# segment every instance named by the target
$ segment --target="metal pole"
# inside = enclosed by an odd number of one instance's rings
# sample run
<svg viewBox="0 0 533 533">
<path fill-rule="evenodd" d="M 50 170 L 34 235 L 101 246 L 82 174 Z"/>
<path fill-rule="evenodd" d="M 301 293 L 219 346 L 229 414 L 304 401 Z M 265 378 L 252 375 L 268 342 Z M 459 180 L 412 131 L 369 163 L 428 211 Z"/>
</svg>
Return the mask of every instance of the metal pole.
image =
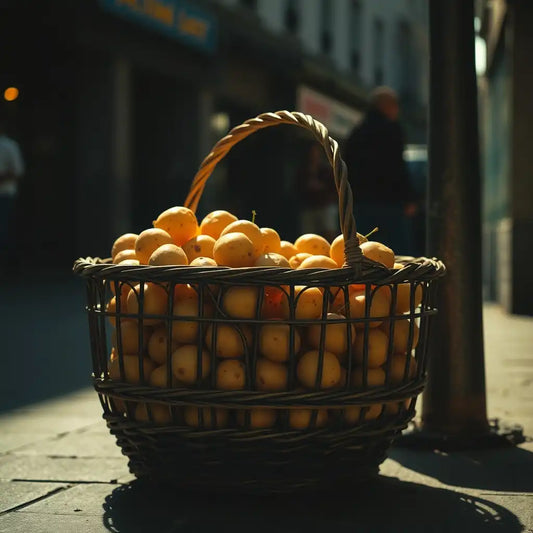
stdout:
<svg viewBox="0 0 533 533">
<path fill-rule="evenodd" d="M 420 428 L 406 437 L 402 445 L 424 445 L 442 449 L 479 447 L 490 442 L 507 442 L 491 429 L 487 418 L 485 380 L 482 310 L 481 230 L 481 185 L 479 163 L 477 100 L 474 42 L 474 0 L 430 0 L 430 78 L 428 207 L 426 255 L 438 257 L 447 266 L 447 277 L 440 283 L 438 301 L 439 312 L 433 319 L 429 349 L 430 359 L 427 385 L 422 396 L 422 412 Z"/>
</svg>

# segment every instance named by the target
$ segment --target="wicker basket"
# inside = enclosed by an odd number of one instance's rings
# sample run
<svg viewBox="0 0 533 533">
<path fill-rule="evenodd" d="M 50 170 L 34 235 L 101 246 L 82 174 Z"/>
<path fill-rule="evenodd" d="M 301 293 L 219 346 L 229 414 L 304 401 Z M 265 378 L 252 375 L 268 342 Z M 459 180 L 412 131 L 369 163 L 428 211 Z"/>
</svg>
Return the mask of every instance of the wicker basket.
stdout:
<svg viewBox="0 0 533 533">
<path fill-rule="evenodd" d="M 430 318 L 435 313 L 434 284 L 445 272 L 445 266 L 436 259 L 396 256 L 403 268 L 391 269 L 362 256 L 352 210 L 352 194 L 336 141 L 330 138 L 325 127 L 310 116 L 295 112 L 264 113 L 239 125 L 218 142 L 199 168 L 184 204 L 195 211 L 207 180 L 216 165 L 237 142 L 260 129 L 285 123 L 306 128 L 323 145 L 332 166 L 339 199 L 340 227 L 345 239 L 345 264 L 344 268 L 295 270 L 279 267 L 252 267 L 128 266 L 112 264 L 110 259 L 80 258 L 74 263 L 74 272 L 85 279 L 94 383 L 108 428 L 129 460 L 129 470 L 139 478 L 185 487 L 266 492 L 284 492 L 358 482 L 376 475 L 392 441 L 415 415 L 415 400 L 425 385 Z M 157 380 L 145 348 L 156 324 L 171 338 L 174 330 L 193 332 L 187 341 L 195 347 L 187 368 L 173 369 L 176 348 L 168 341 L 162 350 Z M 288 338 L 288 352 L 282 355 L 283 363 L 265 363 L 263 337 L 273 323 L 281 326 Z M 253 314 L 241 318 L 228 313 L 225 297 L 241 288 L 255 295 Z M 329 349 L 326 324 L 346 340 L 347 352 L 334 359 L 343 361 L 339 377 Z M 165 291 L 168 302 L 166 314 L 149 315 L 148 286 Z M 229 355 L 222 340 L 225 327 L 237 334 L 237 358 L 224 368 L 220 354 Z M 187 283 L 196 291 L 196 306 L 192 312 L 176 313 L 175 308 Z M 387 336 L 385 361 L 377 368 L 373 340 L 377 328 Z M 265 307 L 273 297 L 283 300 L 284 315 L 276 321 L 265 318 Z M 300 311 L 306 296 L 320 294 L 320 315 L 310 317 Z M 110 307 L 113 295 L 124 295 L 132 291 L 137 302 L 136 312 L 129 312 L 122 296 Z M 315 332 L 311 365 L 301 363 L 311 328 Z M 137 346 L 124 346 L 125 328 L 137 327 Z M 242 385 L 220 385 L 219 368 L 237 372 L 228 378 Z M 373 305 L 385 291 L 388 296 L 387 309 L 376 316 Z M 394 332 L 404 330 L 406 346 L 398 353 Z M 350 304 L 356 290 L 364 312 L 356 314 Z M 335 302 L 343 317 L 333 319 L 327 315 Z"/>
</svg>

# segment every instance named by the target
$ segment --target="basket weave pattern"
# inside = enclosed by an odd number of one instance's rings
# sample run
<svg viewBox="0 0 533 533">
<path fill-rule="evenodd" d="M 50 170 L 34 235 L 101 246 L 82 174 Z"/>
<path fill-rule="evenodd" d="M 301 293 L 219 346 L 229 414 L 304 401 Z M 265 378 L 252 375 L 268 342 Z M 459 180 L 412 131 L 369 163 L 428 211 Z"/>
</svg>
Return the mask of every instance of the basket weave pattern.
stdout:
<svg viewBox="0 0 533 533">
<path fill-rule="evenodd" d="M 403 269 L 389 269 L 363 256 L 359 244 L 353 212 L 353 197 L 336 141 L 330 138 L 325 127 L 308 115 L 283 111 L 262 114 L 235 128 L 215 145 L 198 170 L 184 205 L 196 211 L 204 186 L 216 165 L 237 142 L 263 128 L 284 123 L 306 128 L 323 146 L 331 163 L 339 197 L 339 220 L 345 243 L 345 264 L 343 268 L 294 270 L 280 267 L 251 267 L 129 266 L 112 264 L 110 259 L 80 258 L 74 263 L 74 272 L 86 280 L 87 300 L 94 383 L 108 427 L 129 460 L 130 471 L 137 476 L 185 486 L 283 492 L 363 479 L 376 473 L 392 441 L 414 416 L 416 398 L 425 385 L 430 317 L 436 312 L 434 282 L 446 273 L 444 265 L 436 259 L 396 256 Z M 150 383 L 146 357 L 147 338 L 156 326 L 167 330 L 168 338 L 181 326 L 193 331 L 195 349 L 193 382 L 180 382 L 172 365 L 174 347 L 167 343 L 161 383 Z M 273 321 L 265 318 L 265 307 L 272 292 L 284 301 L 285 314 L 274 322 L 288 330 L 289 348 L 283 367 L 287 373 L 281 387 L 264 384 L 258 366 L 261 356 L 261 330 Z M 216 355 L 223 329 L 229 325 L 244 348 L 238 359 L 243 372 L 244 386 L 223 388 L 217 386 L 217 368 L 223 358 Z M 348 351 L 343 356 L 343 377 L 335 386 L 324 388 L 322 379 L 327 375 L 326 327 L 335 324 L 345 331 Z M 312 382 L 303 385 L 297 371 L 302 352 L 297 339 L 306 339 L 311 326 L 318 332 L 317 359 Z M 242 286 L 255 295 L 253 311 L 244 317 L 234 315 L 224 306 L 228 293 Z M 379 322 L 388 335 L 387 358 L 377 371 L 372 363 L 371 332 Z M 157 286 L 167 297 L 166 313 L 150 314 L 145 296 L 147 285 Z M 196 291 L 198 306 L 192 314 L 175 313 L 182 286 L 189 284 Z M 122 329 L 127 321 L 137 324 L 138 338 L 136 353 L 127 352 L 122 343 Z M 312 291 L 320 295 L 318 316 L 300 317 L 299 303 Z M 409 325 L 403 359 L 395 353 L 394 334 L 400 320 Z M 354 286 L 364 294 L 365 313 L 351 317 L 350 297 Z M 139 309 L 129 313 L 119 296 L 113 309 L 108 306 L 112 296 L 125 294 L 133 290 Z M 376 316 L 371 309 L 381 290 L 391 295 L 387 311 Z M 336 320 L 326 316 L 335 303 L 344 315 Z M 408 309 L 398 310 L 398 302 L 408 292 Z M 271 420 L 266 422 L 254 418 L 257 411 Z M 359 352 L 354 347 L 354 337 L 361 337 Z"/>
</svg>

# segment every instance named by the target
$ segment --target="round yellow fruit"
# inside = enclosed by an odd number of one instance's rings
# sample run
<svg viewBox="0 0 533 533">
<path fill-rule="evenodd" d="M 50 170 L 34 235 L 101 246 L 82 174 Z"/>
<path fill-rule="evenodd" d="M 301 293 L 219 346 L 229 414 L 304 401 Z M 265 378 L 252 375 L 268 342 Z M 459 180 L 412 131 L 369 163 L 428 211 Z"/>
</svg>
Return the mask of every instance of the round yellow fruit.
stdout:
<svg viewBox="0 0 533 533">
<path fill-rule="evenodd" d="M 280 249 L 279 253 L 285 257 L 288 260 L 292 257 L 298 253 L 298 251 L 294 244 L 292 242 L 285 240 L 281 240 L 280 243 Z"/>
<path fill-rule="evenodd" d="M 172 415 L 168 406 L 154 402 L 148 403 L 138 403 L 135 410 L 134 415 L 135 420 L 145 422 L 152 422 L 158 425 L 163 425 L 172 421 Z"/>
<path fill-rule="evenodd" d="M 230 223 L 221 232 L 219 239 L 231 233 L 239 232 L 244 234 L 249 238 L 253 245 L 254 262 L 257 257 L 262 254 L 264 249 L 263 238 L 260 228 L 254 223 L 248 220 L 240 219 Z"/>
<path fill-rule="evenodd" d="M 317 388 L 322 389 L 338 386 L 341 380 L 341 366 L 337 357 L 332 352 L 324 351 L 322 365 L 322 374 L 317 386 L 317 380 L 320 369 L 320 354 L 318 350 L 311 350 L 304 353 L 300 358 L 298 362 L 296 371 L 299 382 L 304 386 L 311 389 Z"/>
<path fill-rule="evenodd" d="M 320 255 L 313 255 L 308 257 L 303 260 L 298 268 L 300 269 L 309 268 L 320 268 L 335 269 L 339 267 L 336 262 L 328 256 Z"/>
<path fill-rule="evenodd" d="M 411 321 L 408 319 L 404 319 L 400 320 L 395 320 L 394 322 L 393 341 L 392 346 L 394 354 L 403 354 L 407 352 L 409 348 L 412 349 L 416 348 L 419 338 L 419 328 L 416 322 L 412 322 L 412 334 L 411 343 L 409 346 L 409 340 L 411 325 Z M 379 329 L 382 329 L 388 336 L 390 333 L 391 323 L 388 320 L 381 325 Z"/>
<path fill-rule="evenodd" d="M 107 317 L 110 323 L 114 327 L 116 327 L 117 317 L 121 320 L 125 321 L 129 318 L 121 316 L 128 313 L 127 294 L 123 291 L 119 300 L 120 306 L 120 310 L 119 312 L 116 296 L 111 297 L 109 301 L 106 306 L 106 313 L 110 313 Z"/>
<path fill-rule="evenodd" d="M 291 268 L 288 260 L 282 255 L 274 252 L 261 254 L 256 260 L 253 266 L 262 267 L 278 267 Z"/>
<path fill-rule="evenodd" d="M 380 415 L 383 409 L 382 404 L 372 404 L 366 407 L 356 406 L 350 406 L 345 408 L 343 415 L 345 422 L 349 425 L 354 425 L 360 422 L 361 416 L 361 411 L 364 411 L 362 417 L 362 421 L 365 421 L 377 419 Z"/>
<path fill-rule="evenodd" d="M 168 372 L 167 365 L 163 364 L 155 368 L 152 372 L 149 379 L 149 384 L 154 387 L 165 388 L 174 387 L 182 385 L 173 375 L 171 371 L 170 380 L 169 384 L 168 377 Z"/>
<path fill-rule="evenodd" d="M 245 388 L 246 384 L 246 369 L 244 363 L 237 359 L 224 359 L 218 363 L 216 371 L 216 388 L 223 390 L 241 390 Z"/>
<path fill-rule="evenodd" d="M 113 330 L 112 335 L 112 346 L 116 348 L 117 353 L 119 353 L 119 341 L 120 339 L 121 353 L 126 354 L 137 354 L 147 345 L 150 334 L 150 330 L 147 326 L 143 328 L 142 341 L 141 350 L 139 350 L 139 328 L 138 321 L 134 320 L 120 320 L 120 336 L 118 333 L 118 328 Z"/>
<path fill-rule="evenodd" d="M 190 266 L 207 267 L 215 267 L 219 265 L 217 263 L 213 258 L 209 257 L 197 257 L 190 262 Z"/>
<path fill-rule="evenodd" d="M 168 341 L 168 329 L 166 325 L 161 325 L 154 330 L 149 337 L 147 346 L 148 356 L 156 363 L 161 365 L 166 362 L 168 355 L 169 342 Z M 172 353 L 174 347 L 174 343 L 170 342 L 170 353 Z"/>
<path fill-rule="evenodd" d="M 289 324 L 278 323 L 274 322 L 262 325 L 259 334 L 259 352 L 268 359 L 275 362 L 285 362 L 289 360 L 290 356 L 291 340 L 290 336 L 291 328 Z M 301 346 L 301 337 L 298 329 L 293 328 L 294 350 L 294 354 L 299 353 Z"/>
<path fill-rule="evenodd" d="M 334 260 L 338 267 L 342 267 L 345 261 L 345 257 L 344 252 L 345 254 L 344 238 L 343 234 L 339 234 L 332 242 L 330 248 L 330 257 Z"/>
<path fill-rule="evenodd" d="M 120 362 L 120 356 L 110 361 L 108 368 L 109 376 L 112 380 L 123 381 L 133 384 L 138 384 L 148 381 L 149 377 L 155 366 L 153 362 L 148 357 L 141 357 L 141 361 L 143 376 L 140 372 L 139 356 L 135 355 L 123 355 L 124 375 L 121 375 Z"/>
<path fill-rule="evenodd" d="M 321 318 L 323 307 L 323 295 L 321 290 L 317 287 L 295 286 L 294 289 L 295 300 L 294 313 L 295 318 L 299 320 L 311 320 Z M 282 318 L 286 319 L 290 319 L 290 306 L 289 297 L 285 294 L 283 294 L 281 300 L 281 306 Z"/>
<path fill-rule="evenodd" d="M 197 338 L 199 329 L 199 322 L 195 320 L 184 320 L 183 317 L 199 318 L 199 305 L 197 300 L 191 299 L 175 301 L 173 308 L 173 317 L 182 317 L 178 320 L 173 320 L 171 329 L 172 339 L 175 342 L 183 344 L 187 344 L 195 342 Z"/>
<path fill-rule="evenodd" d="M 321 331 L 324 326 L 325 332 L 324 331 L 325 338 L 324 349 L 338 356 L 346 353 L 349 345 L 348 340 L 348 333 L 350 333 L 350 340 L 352 344 L 356 338 L 356 330 L 354 324 L 342 323 L 322 324 L 314 324 L 307 327 L 307 343 L 312 348 L 318 349 L 320 346 Z M 327 320 L 345 320 L 345 316 L 338 313 L 327 313 Z"/>
<path fill-rule="evenodd" d="M 166 244 L 157 248 L 151 255 L 147 263 L 152 266 L 173 265 L 188 265 L 188 260 L 187 256 L 182 248 L 174 244 Z"/>
<path fill-rule="evenodd" d="M 330 253 L 330 243 L 323 236 L 312 233 L 307 233 L 302 235 L 301 235 L 295 240 L 294 244 L 299 253 L 308 253 L 314 255 L 324 255 L 329 257 Z"/>
<path fill-rule="evenodd" d="M 368 318 L 379 318 L 379 320 L 375 320 L 369 322 L 369 327 L 372 328 L 378 327 L 383 321 L 385 317 L 390 316 L 391 293 L 389 286 L 383 286 L 371 291 L 371 299 Z M 350 318 L 355 319 L 365 318 L 366 306 L 366 293 L 364 289 L 358 290 L 350 291 L 349 298 L 349 314 Z M 331 307 L 337 312 L 341 312 L 345 309 L 344 294 L 339 300 L 339 304 L 342 302 L 342 305 L 334 305 Z M 355 322 L 356 328 L 364 328 L 365 322 Z"/>
<path fill-rule="evenodd" d="M 207 350 L 201 350 L 198 354 L 198 347 L 192 344 L 188 344 L 178 347 L 172 354 L 172 369 L 174 377 L 181 382 L 188 384 L 193 384 L 207 377 L 210 371 L 210 358 Z"/>
<path fill-rule="evenodd" d="M 144 291 L 142 299 L 142 309 L 143 317 L 147 315 L 167 315 L 168 296 L 166 290 L 158 284 L 151 282 L 146 282 L 144 285 Z M 138 284 L 129 291 L 127 298 L 127 308 L 129 313 L 138 314 L 141 308 L 139 301 L 141 297 L 140 294 L 141 284 Z M 160 317 L 143 318 L 143 325 L 154 325 L 159 323 L 166 317 L 162 316 Z"/>
<path fill-rule="evenodd" d="M 398 384 L 404 381 L 412 380 L 416 377 L 417 369 L 417 361 L 413 356 L 404 354 L 396 354 L 392 356 L 390 366 L 390 382 L 393 384 Z M 406 373 L 406 364 L 409 364 L 409 369 Z M 386 370 L 386 365 L 384 365 L 384 369 Z M 407 362 L 407 358 L 409 358 L 409 362 Z"/>
<path fill-rule="evenodd" d="M 281 248 L 281 241 L 280 237 L 278 233 L 275 229 L 267 227 L 261 227 L 260 230 L 262 235 L 263 245 L 263 249 L 262 253 L 268 254 L 269 253 L 279 253 Z"/>
<path fill-rule="evenodd" d="M 267 408 L 254 408 L 247 410 L 238 410 L 237 415 L 237 421 L 240 426 L 252 429 L 263 429 L 273 427 L 277 420 L 277 413 L 275 409 Z"/>
<path fill-rule="evenodd" d="M 382 243 L 377 241 L 368 241 L 360 244 L 360 248 L 364 256 L 372 260 L 382 264 L 388 268 L 393 268 L 395 261 L 395 254 L 393 250 Z"/>
<path fill-rule="evenodd" d="M 187 425 L 193 427 L 199 427 L 208 429 L 223 428 L 227 425 L 228 419 L 228 410 L 221 408 L 211 408 L 207 407 L 203 408 L 199 408 L 192 406 L 186 406 L 184 409 L 184 420 Z"/>
<path fill-rule="evenodd" d="M 208 235 L 197 235 L 188 240 L 183 246 L 183 249 L 188 259 L 189 263 L 199 257 L 206 257 L 213 258 L 213 250 L 216 240 L 212 237 Z"/>
<path fill-rule="evenodd" d="M 213 250 L 213 257 L 218 265 L 232 267 L 236 268 L 241 267 L 249 267 L 253 266 L 258 255 L 255 251 L 254 245 L 250 239 L 242 232 L 232 232 L 220 236 L 215 243 Z"/>
<path fill-rule="evenodd" d="M 252 344 L 252 331 L 249 326 L 242 324 L 238 327 L 228 324 L 215 324 L 210 323 L 206 329 L 205 342 L 207 348 L 218 357 L 228 359 L 241 357 L 245 354 L 246 350 L 250 348 Z M 214 340 L 213 335 L 214 331 L 216 334 L 216 339 Z"/>
<path fill-rule="evenodd" d="M 199 226 L 200 234 L 210 236 L 215 239 L 218 239 L 223 229 L 232 222 L 239 220 L 235 215 L 225 210 L 214 210 L 206 215 L 201 221 Z"/>
<path fill-rule="evenodd" d="M 186 242 L 197 234 L 198 228 L 198 224 L 196 216 L 192 210 L 184 206 L 174 206 L 160 213 L 158 217 L 153 222 L 154 228 L 158 228 L 163 230 L 169 234 L 176 245 L 181 246 Z"/>
<path fill-rule="evenodd" d="M 298 269 L 304 260 L 310 257 L 312 257 L 312 254 L 308 253 L 299 253 L 299 252 L 289 258 L 289 263 L 290 267 L 294 269 Z"/>
<path fill-rule="evenodd" d="M 137 260 L 135 249 L 126 249 L 119 251 L 113 258 L 113 263 L 116 264 L 121 264 L 123 261 L 128 260 Z"/>
<path fill-rule="evenodd" d="M 115 258 L 118 253 L 124 250 L 133 249 L 135 248 L 135 243 L 138 235 L 135 233 L 126 233 L 119 236 L 114 242 L 112 246 L 111 253 L 111 257 L 113 262 L 115 262 Z"/>
<path fill-rule="evenodd" d="M 257 307 L 259 295 L 259 287 L 249 286 L 230 286 L 224 293 L 222 297 L 222 309 L 229 317 L 247 319 L 256 317 L 258 313 Z"/>
<path fill-rule="evenodd" d="M 170 234 L 162 229 L 158 228 L 148 228 L 150 229 L 143 230 L 137 237 L 135 244 L 135 249 L 136 257 L 141 264 L 148 264 L 151 255 L 156 249 L 165 244 L 175 244 Z"/>
<path fill-rule="evenodd" d="M 136 259 L 124 259 L 117 263 L 118 264 L 123 265 L 134 266 L 138 266 L 140 265 L 140 261 Z"/>
<path fill-rule="evenodd" d="M 401 283 L 397 285 L 396 304 L 396 313 L 399 314 L 405 313 L 410 311 L 411 303 L 411 290 L 412 284 L 408 283 Z M 417 308 L 421 304 L 423 293 L 423 288 L 421 284 L 417 284 L 414 290 L 413 310 Z"/>
<path fill-rule="evenodd" d="M 328 414 L 327 409 L 321 409 L 315 410 L 302 408 L 304 409 L 289 409 L 288 422 L 291 428 L 300 430 L 324 427 L 327 423 L 328 419 Z"/>
<path fill-rule="evenodd" d="M 370 328 L 368 331 L 368 338 L 366 338 L 365 331 L 360 330 L 355 340 L 354 347 L 354 352 L 355 360 L 362 366 L 364 358 L 364 348 L 366 340 L 368 363 L 367 362 L 369 368 L 379 368 L 387 359 L 389 339 L 387 335 L 380 328 Z"/>
<path fill-rule="evenodd" d="M 277 363 L 265 358 L 258 358 L 256 365 L 256 374 L 255 381 L 256 389 L 262 391 L 282 391 L 287 390 L 288 380 L 288 370 L 286 365 L 282 363 Z"/>
<path fill-rule="evenodd" d="M 368 368 L 366 376 L 367 382 L 365 386 L 369 388 L 378 387 L 384 385 L 386 381 L 386 376 L 385 371 L 381 368 Z M 364 374 L 362 368 L 355 368 L 352 372 L 351 379 L 351 383 L 353 387 L 360 388 L 364 388 Z"/>
</svg>

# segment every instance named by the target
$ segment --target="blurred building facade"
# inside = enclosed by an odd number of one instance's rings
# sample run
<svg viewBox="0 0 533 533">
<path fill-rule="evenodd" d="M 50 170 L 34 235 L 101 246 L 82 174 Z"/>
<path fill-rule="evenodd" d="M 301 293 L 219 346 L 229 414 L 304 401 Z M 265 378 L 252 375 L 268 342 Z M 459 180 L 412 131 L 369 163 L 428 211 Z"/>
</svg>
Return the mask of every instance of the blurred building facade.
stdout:
<svg viewBox="0 0 533 533">
<path fill-rule="evenodd" d="M 485 71 L 479 78 L 480 113 L 483 178 L 484 284 L 486 297 L 499 302 L 511 313 L 533 315 L 533 277 L 529 268 L 533 260 L 533 250 L 531 243 L 533 232 L 533 151 L 530 146 L 533 135 L 533 63 L 530 56 L 533 45 L 533 3 L 527 0 L 478 0 L 476 4 L 477 14 L 481 21 L 480 34 L 485 41 L 487 54 Z"/>
<path fill-rule="evenodd" d="M 113 239 L 123 232 L 145 230 L 161 210 L 183 202 L 199 163 L 228 129 L 260 113 L 282 109 L 299 109 L 323 121 L 340 144 L 365 110 L 368 90 L 381 83 L 396 87 L 403 101 L 403 120 L 410 143 L 425 143 L 428 64 L 427 8 L 425 0 L 400 0 L 391 4 L 362 0 L 103 0 L 33 2 L 29 0 L 5 0 L 0 19 L 2 46 L 0 89 L 12 85 L 20 88 L 20 98 L 10 104 L 11 132 L 21 143 L 28 167 L 19 201 L 18 240 L 22 263 L 30 266 L 36 257 L 49 266 L 68 266 L 80 255 L 108 256 Z M 215 170 L 205 190 L 198 212 L 200 216 L 215 208 L 230 208 L 246 218 L 256 209 L 261 225 L 277 227 L 286 239 L 296 238 L 289 186 L 296 163 L 295 152 L 301 132 L 282 126 L 241 141 Z"/>
</svg>

